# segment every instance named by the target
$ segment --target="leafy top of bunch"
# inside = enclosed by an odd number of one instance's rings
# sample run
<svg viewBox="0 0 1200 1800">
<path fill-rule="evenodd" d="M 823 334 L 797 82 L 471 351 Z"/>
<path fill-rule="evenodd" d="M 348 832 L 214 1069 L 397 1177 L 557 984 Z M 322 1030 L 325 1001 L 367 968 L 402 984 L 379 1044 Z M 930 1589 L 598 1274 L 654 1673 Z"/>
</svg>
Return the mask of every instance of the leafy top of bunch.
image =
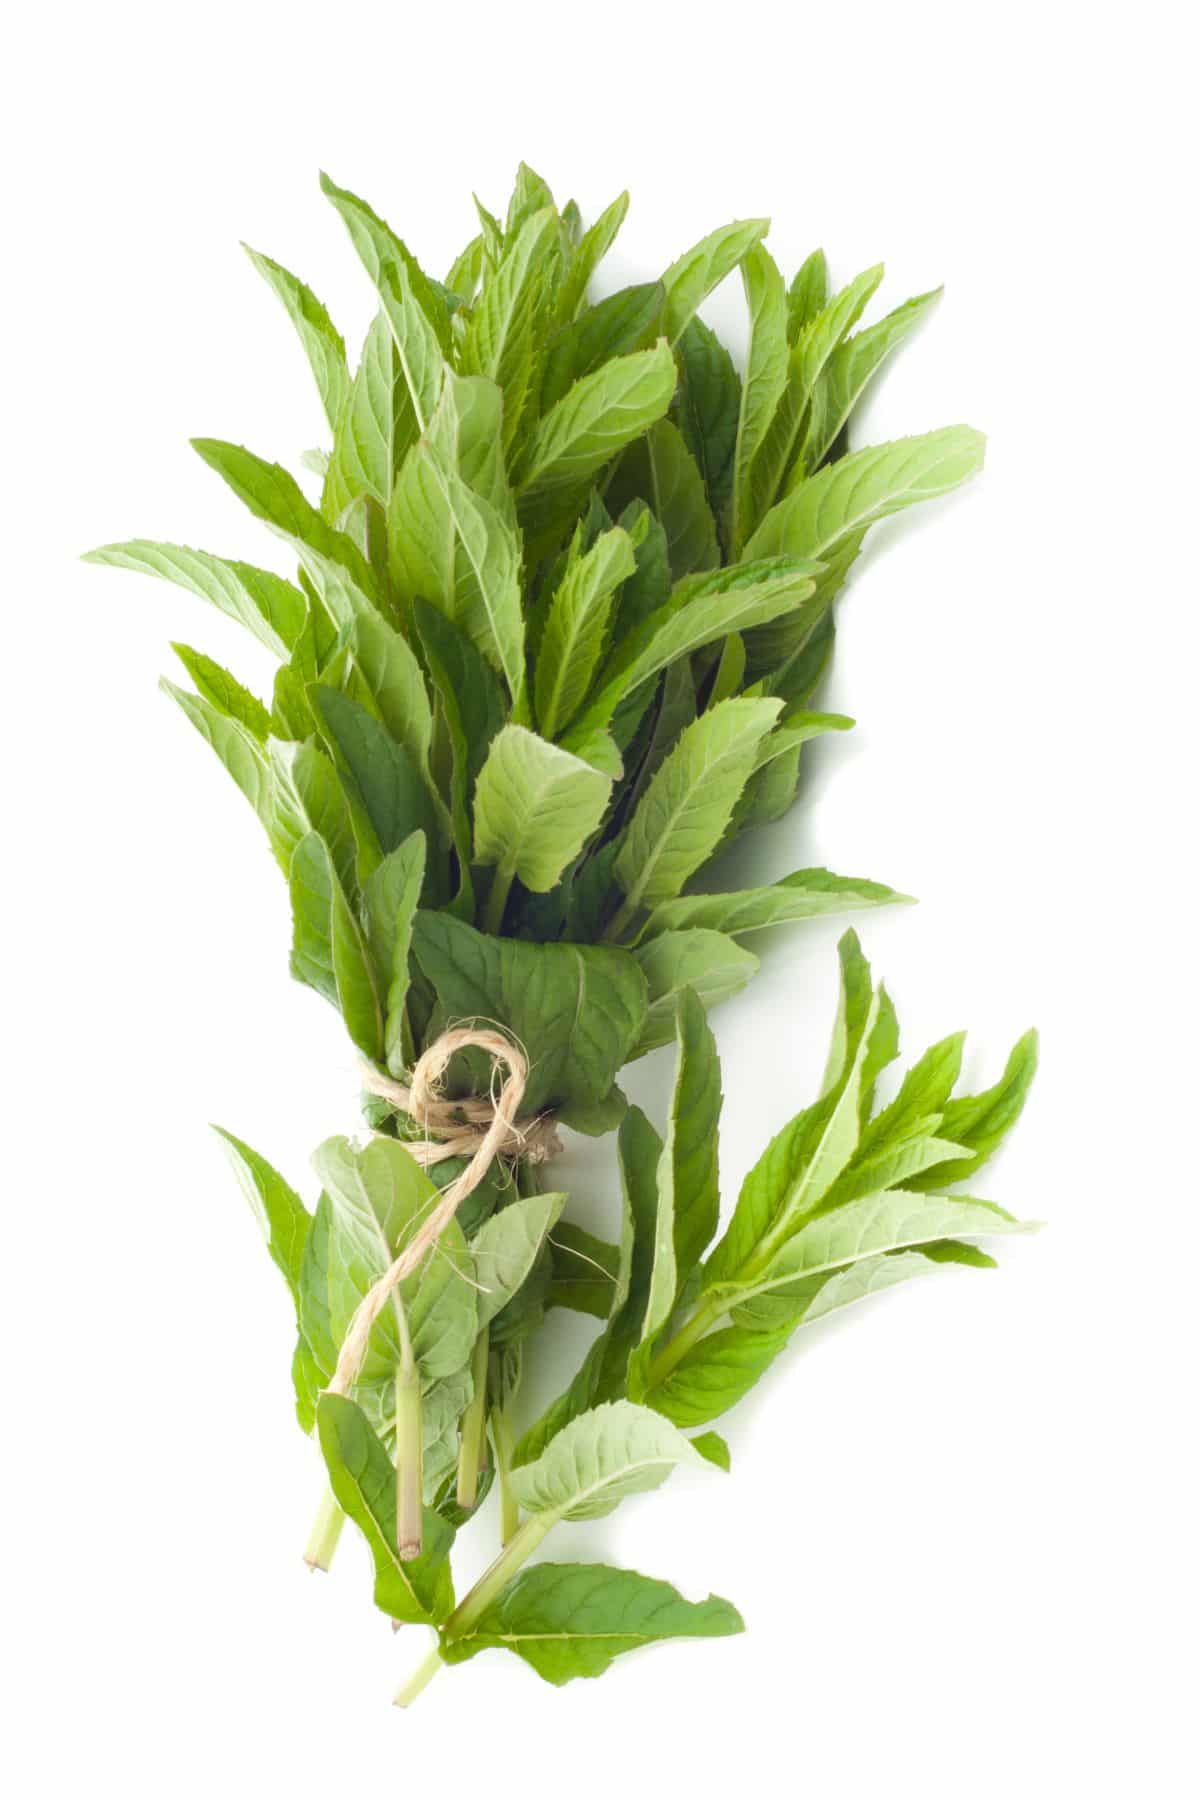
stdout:
<svg viewBox="0 0 1200 1800">
<path fill-rule="evenodd" d="M 362 1053 L 399 1071 L 445 1018 L 481 1011 L 535 1037 L 569 1012 L 583 979 L 615 1023 L 603 1052 L 566 1053 L 542 1102 L 609 1123 L 615 1063 L 667 1040 L 675 996 L 690 986 L 709 1004 L 740 987 L 758 965 L 740 936 L 763 925 L 898 898 L 884 885 L 805 869 L 757 891 L 697 893 L 711 860 L 746 830 L 779 818 L 795 798 L 804 743 L 853 722 L 810 705 L 832 643 L 832 604 L 873 522 L 956 485 L 980 466 L 981 438 L 964 426 L 851 452 L 847 424 L 868 382 L 937 299 L 931 292 L 857 329 L 883 271 L 875 267 L 831 295 L 822 253 L 810 255 L 789 286 L 763 243 L 767 220 L 733 221 L 677 257 L 659 277 L 592 301 L 588 287 L 627 210 L 623 194 L 589 228 L 523 165 L 503 221 L 479 205 L 479 229 L 441 282 L 427 275 L 402 239 L 361 198 L 321 179 L 377 292 L 378 311 L 353 371 L 341 336 L 313 291 L 266 255 L 250 253 L 298 331 L 329 423 L 331 446 L 304 459 L 321 483 L 313 499 L 287 470 L 223 440 L 197 439 L 196 450 L 299 560 L 295 579 L 203 551 L 143 540 L 105 547 L 92 560 L 142 569 L 182 584 L 238 620 L 280 659 L 268 702 L 197 649 L 175 646 L 193 687 L 166 686 L 256 808 L 293 894 L 293 972 L 339 1006 Z M 751 331 L 743 373 L 697 311 L 716 285 L 738 269 L 746 291 Z M 465 1014 L 464 963 L 484 970 Z M 546 952 L 515 961 L 495 940 Z"/>
</svg>

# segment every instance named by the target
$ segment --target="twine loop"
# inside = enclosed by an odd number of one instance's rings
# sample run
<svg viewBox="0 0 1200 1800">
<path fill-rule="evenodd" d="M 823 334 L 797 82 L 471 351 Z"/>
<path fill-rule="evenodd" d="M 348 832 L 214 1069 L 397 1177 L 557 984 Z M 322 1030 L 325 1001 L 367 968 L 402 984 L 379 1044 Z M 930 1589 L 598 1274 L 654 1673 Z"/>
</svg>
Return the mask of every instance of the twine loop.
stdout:
<svg viewBox="0 0 1200 1800">
<path fill-rule="evenodd" d="M 562 1149 L 552 1117 L 545 1115 L 522 1119 L 519 1111 L 529 1073 L 525 1053 L 502 1031 L 463 1026 L 447 1030 L 420 1056 L 407 1086 L 364 1064 L 363 1086 L 410 1116 L 426 1135 L 419 1141 L 398 1140 L 422 1167 L 466 1154 L 471 1160 L 441 1197 L 418 1231 L 362 1298 L 351 1320 L 327 1392 L 344 1395 L 352 1388 L 365 1359 L 372 1327 L 398 1285 L 422 1262 L 467 1196 L 479 1186 L 497 1158 L 541 1163 Z M 440 1088 L 450 1061 L 457 1052 L 474 1046 L 493 1057 L 492 1095 L 446 1100 Z M 501 1066 L 509 1070 L 501 1082 Z"/>
</svg>

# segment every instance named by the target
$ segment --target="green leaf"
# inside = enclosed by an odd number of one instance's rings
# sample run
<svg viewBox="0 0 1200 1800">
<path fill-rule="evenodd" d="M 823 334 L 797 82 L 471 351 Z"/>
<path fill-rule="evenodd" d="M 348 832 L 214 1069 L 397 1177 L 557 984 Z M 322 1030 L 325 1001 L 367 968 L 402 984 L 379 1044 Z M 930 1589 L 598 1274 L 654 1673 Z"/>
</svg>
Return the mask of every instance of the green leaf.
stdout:
<svg viewBox="0 0 1200 1800">
<path fill-rule="evenodd" d="M 542 529 L 601 468 L 666 412 L 675 389 L 675 364 L 667 346 L 661 342 L 656 348 L 615 359 L 574 384 L 564 398 L 551 408 L 537 427 L 523 461 L 520 479 L 520 513 L 527 530 Z"/>
<path fill-rule="evenodd" d="M 791 1330 L 758 1331 L 739 1326 L 729 1326 L 708 1335 L 688 1351 L 677 1366 L 647 1395 L 647 1402 L 681 1428 L 690 1429 L 721 1416 L 749 1392 L 789 1342 Z"/>
<path fill-rule="evenodd" d="M 259 742 L 264 742 L 271 731 L 271 716 L 261 702 L 220 665 L 201 653 L 184 644 L 173 642 L 172 647 L 203 697 L 223 715 L 243 725 Z"/>
<path fill-rule="evenodd" d="M 289 880 L 295 847 L 309 831 L 315 831 L 328 847 L 341 884 L 349 896 L 356 893 L 358 850 L 354 821 L 347 795 L 329 757 L 315 743 L 293 744 L 270 739 L 266 747 L 270 784 L 267 826 L 276 858 Z"/>
<path fill-rule="evenodd" d="M 479 1328 L 483 1330 L 519 1290 L 530 1273 L 551 1229 L 556 1225 L 566 1200 L 566 1194 L 539 1194 L 513 1201 L 482 1224 L 470 1246 L 474 1258 Z"/>
<path fill-rule="evenodd" d="M 202 696 L 192 694 L 161 678 L 159 685 L 163 692 L 176 702 L 200 734 L 215 752 L 230 775 L 264 822 L 269 818 L 270 780 L 265 752 L 256 735 L 243 724 L 227 715 Z"/>
<path fill-rule="evenodd" d="M 942 1243 L 931 1243 L 911 1249 L 870 1256 L 846 1266 L 811 1275 L 774 1290 L 756 1294 L 734 1306 L 730 1315 L 734 1324 L 756 1333 L 790 1336 L 800 1326 L 816 1323 L 835 1312 L 914 1278 L 930 1274 L 937 1260 L 958 1260 L 957 1256 L 942 1258 Z M 994 1268 L 995 1262 L 970 1246 L 955 1246 L 983 1264 Z M 674 1416 L 668 1405 L 668 1416 Z"/>
<path fill-rule="evenodd" d="M 413 604 L 413 616 L 422 651 L 437 697 L 441 724 L 448 740 L 450 760 L 449 802 L 462 891 L 470 902 L 469 864 L 472 850 L 471 801 L 476 780 L 492 741 L 504 722 L 507 710 L 500 683 L 492 667 L 460 628 L 436 607 L 418 598 Z"/>
<path fill-rule="evenodd" d="M 941 297 L 940 287 L 904 303 L 875 324 L 838 344 L 830 357 L 812 393 L 800 458 L 804 470 L 815 470 L 827 456 L 871 379 L 885 362 L 922 321 Z"/>
<path fill-rule="evenodd" d="M 918 1131 L 933 1117 L 941 1124 L 942 1113 L 960 1074 L 965 1033 L 956 1033 L 934 1044 L 906 1074 L 894 1100 L 872 1120 L 864 1124 L 859 1153 L 868 1156 L 884 1144 L 901 1140 Z"/>
<path fill-rule="evenodd" d="M 618 1654 L 652 1643 L 681 1638 L 722 1637 L 744 1630 L 742 1618 L 728 1602 L 711 1595 L 701 1603 L 689 1603 L 668 1583 L 604 1565 L 543 1563 L 519 1572 L 482 1614 L 468 1637 L 453 1640 L 442 1649 L 445 1661 L 459 1663 L 490 1647 L 513 1650 L 545 1680 L 558 1687 L 577 1677 L 595 1677 L 604 1673 Z"/>
<path fill-rule="evenodd" d="M 275 261 L 243 244 L 249 259 L 283 305 L 296 330 L 311 368 L 328 422 L 335 431 L 350 389 L 350 382 L 344 341 L 334 326 L 327 311 L 310 288 Z"/>
<path fill-rule="evenodd" d="M 677 585 L 668 604 L 652 614 L 621 643 L 602 672 L 600 689 L 578 720 L 576 730 L 606 728 L 621 702 L 675 661 L 732 632 L 748 629 L 794 611 L 813 593 L 812 564 L 803 559 L 773 558 L 691 577 Z"/>
<path fill-rule="evenodd" d="M 635 553 L 636 568 L 622 586 L 615 631 L 616 639 L 623 638 L 667 602 L 670 594 L 671 580 L 666 533 L 644 500 L 638 499 L 630 503 L 620 515 L 619 522 L 628 533 Z"/>
<path fill-rule="evenodd" d="M 222 1128 L 213 1126 L 229 1154 L 231 1164 L 263 1234 L 271 1259 L 282 1274 L 298 1308 L 301 1261 L 311 1217 L 298 1195 L 264 1158 L 241 1140 Z"/>
<path fill-rule="evenodd" d="M 375 1567 L 374 1602 L 387 1616 L 402 1622 L 438 1624 L 448 1617 L 455 1603 L 447 1556 L 455 1533 L 436 1513 L 425 1508 L 420 1558 L 401 1561 L 396 1544 L 396 1477 L 392 1462 L 358 1405 L 344 1396 L 323 1394 L 317 1405 L 318 1434 L 336 1500 L 365 1536 Z"/>
<path fill-rule="evenodd" d="M 517 724 L 507 724 L 493 740 L 477 783 L 475 801 L 475 861 L 498 869 L 497 878 L 507 882 L 515 875 L 533 892 L 549 891 L 600 823 L 607 808 L 612 779 L 584 761 Z"/>
<path fill-rule="evenodd" d="M 758 958 L 720 931 L 699 928 L 664 932 L 633 952 L 648 984 L 649 1005 L 642 1031 L 632 1055 L 635 1059 L 670 1041 L 674 1028 L 674 1010 L 678 994 L 685 988 L 693 989 L 708 1010 L 743 989 L 760 967 Z"/>
<path fill-rule="evenodd" d="M 1019 1040 L 1011 1053 L 1003 1075 L 995 1086 L 979 1094 L 950 1099 L 944 1106 L 940 1132 L 970 1153 L 970 1160 L 956 1163 L 947 1178 L 956 1183 L 969 1178 L 988 1161 L 1020 1116 L 1037 1068 L 1038 1040 L 1036 1031 L 1030 1031 Z M 922 1189 L 942 1185 L 932 1173 L 910 1181 L 910 1186 Z"/>
<path fill-rule="evenodd" d="M 731 1466 L 731 1457 L 729 1447 L 725 1440 L 713 1432 L 704 1432 L 690 1439 L 693 1445 L 707 1460 L 727 1474 Z"/>
<path fill-rule="evenodd" d="M 643 499 L 666 532 L 670 567 L 675 578 L 716 567 L 719 561 L 716 526 L 701 472 L 678 428 L 668 420 L 660 420 L 626 453 L 613 485 L 612 496 L 616 504 L 625 504 L 635 498 Z"/>
<path fill-rule="evenodd" d="M 876 882 L 839 876 L 820 868 L 800 870 L 767 887 L 726 893 L 700 894 L 666 901 L 655 907 L 647 922 L 644 935 L 650 938 L 671 931 L 702 927 L 736 935 L 802 919 L 896 903 L 909 903 L 911 898 Z"/>
<path fill-rule="evenodd" d="M 505 234 L 506 241 L 515 238 L 531 217 L 542 210 L 554 208 L 553 195 L 545 179 L 522 160 L 519 165 L 506 217 Z"/>
<path fill-rule="evenodd" d="M 322 509 L 333 521 L 359 496 L 369 495 L 386 509 L 403 455 L 417 435 L 416 418 L 388 321 L 381 312 L 370 326 L 351 389 L 335 426 L 334 445 L 325 480 Z"/>
<path fill-rule="evenodd" d="M 432 711 L 424 677 L 416 655 L 404 637 L 380 617 L 364 613 L 351 627 L 348 646 L 353 665 L 360 673 L 378 715 L 390 735 L 405 750 L 414 767 L 426 771 L 433 729 Z"/>
<path fill-rule="evenodd" d="M 249 510 L 295 547 L 331 616 L 338 625 L 349 624 L 359 610 L 378 603 L 378 586 L 368 564 L 350 538 L 329 525 L 307 500 L 292 476 L 277 464 L 268 463 L 242 447 L 212 439 L 192 439 L 193 448 L 225 481 Z"/>
<path fill-rule="evenodd" d="M 311 986 L 341 1009 L 350 1038 L 368 1059 L 377 1060 L 383 1055 L 383 1019 L 363 936 L 337 875 L 326 844 L 314 830 L 302 837 L 292 854 L 290 884 L 294 925 L 292 969 L 297 979 Z"/>
<path fill-rule="evenodd" d="M 745 1179 L 731 1224 L 708 1262 L 704 1284 L 709 1288 L 743 1282 L 765 1267 L 778 1247 L 821 1202 L 858 1149 L 864 1073 L 880 1008 L 879 998 L 871 994 L 870 973 L 852 932 L 845 933 L 839 947 L 843 988 L 822 1099 L 799 1114 L 775 1137 Z"/>
<path fill-rule="evenodd" d="M 839 545 L 876 522 L 908 506 L 949 492 L 982 469 L 985 439 L 967 426 L 955 426 L 851 453 L 805 480 L 767 513 L 745 548 L 746 559 L 786 552 L 801 556 L 828 558 Z"/>
<path fill-rule="evenodd" d="M 318 684 L 312 691 L 313 703 L 325 728 L 349 770 L 385 855 L 398 847 L 413 831 L 422 830 L 433 836 L 437 830 L 431 812 L 428 792 L 419 769 L 407 751 L 370 712 L 336 689 Z"/>
<path fill-rule="evenodd" d="M 630 1364 L 630 1392 L 641 1399 L 646 1374 L 659 1335 L 671 1317 L 676 1300 L 716 1230 L 719 1210 L 718 1131 L 722 1098 L 720 1070 L 715 1044 L 700 1000 L 690 988 L 679 995 L 675 1010 L 677 1065 L 666 1139 L 656 1172 L 657 1202 L 654 1253 L 640 1345 Z"/>
<path fill-rule="evenodd" d="M 343 219 L 353 243 L 380 296 L 397 351 L 420 432 L 426 428 L 441 390 L 449 341 L 446 308 L 404 244 L 365 202 L 321 175 L 321 186 Z"/>
<path fill-rule="evenodd" d="M 854 279 L 810 320 L 797 337 L 799 387 L 802 404 L 807 404 L 816 389 L 820 377 L 841 343 L 858 320 L 883 278 L 883 264 L 868 269 Z"/>
<path fill-rule="evenodd" d="M 547 346 L 541 384 L 541 407 L 546 411 L 565 396 L 572 384 L 613 358 L 649 348 L 656 334 L 663 295 L 661 283 L 650 283 L 624 288 L 600 301 L 558 332 Z"/>
<path fill-rule="evenodd" d="M 626 1496 L 658 1487 L 677 1465 L 706 1466 L 705 1461 L 670 1423 L 650 1409 L 622 1400 L 599 1405 L 565 1425 L 536 1460 L 511 1472 L 513 1494 L 520 1508 L 549 1521 L 595 1519 L 609 1514 Z"/>
<path fill-rule="evenodd" d="M 606 1098 L 641 1029 L 646 1003 L 645 979 L 632 956 L 620 950 L 560 944 L 534 944 L 488 937 L 449 915 L 421 911 L 414 927 L 414 953 L 424 974 L 437 993 L 441 1013 L 448 1019 L 480 1018 L 497 1021 L 520 1042 L 537 1048 L 522 1108 L 531 1113 L 554 1107 L 569 1125 L 573 1108 L 594 1106 Z"/>
<path fill-rule="evenodd" d="M 462 343 L 461 366 L 464 374 L 487 376 L 501 388 L 504 398 L 504 440 L 511 444 L 528 396 L 536 331 L 547 300 L 552 271 L 557 264 L 559 221 L 553 206 L 543 206 L 525 219 L 497 266 L 485 278 Z"/>
<path fill-rule="evenodd" d="M 712 330 L 697 316 L 691 320 L 675 345 L 679 371 L 677 424 L 687 446 L 700 471 L 714 519 L 723 520 L 732 498 L 737 431 L 741 408 L 741 381 L 728 352 Z"/>
<path fill-rule="evenodd" d="M 166 579 L 205 599 L 249 631 L 277 656 L 287 658 L 305 630 L 309 605 L 298 588 L 274 573 L 183 546 L 135 539 L 124 543 L 103 546 L 87 553 L 82 561 L 133 570 Z"/>
<path fill-rule="evenodd" d="M 782 275 L 770 255 L 760 243 L 748 250 L 741 265 L 750 319 L 750 340 L 746 371 L 742 385 L 735 454 L 732 541 L 736 551 L 745 543 L 758 520 L 759 507 L 752 481 L 752 464 L 768 433 L 788 380 L 787 299 Z"/>
<path fill-rule="evenodd" d="M 760 743 L 775 722 L 780 709 L 779 701 L 732 699 L 710 709 L 687 728 L 650 783 L 629 825 L 613 871 L 626 897 L 626 912 L 674 898 L 720 843 L 742 789 L 753 770 Z"/>
<path fill-rule="evenodd" d="M 663 330 L 672 343 L 676 342 L 701 303 L 763 237 L 770 226 L 767 218 L 734 222 L 711 233 L 674 262 L 663 276 L 666 297 L 663 314 Z"/>
<path fill-rule="evenodd" d="M 441 413 L 427 436 L 411 450 L 401 470 L 389 507 L 388 524 L 393 576 L 404 598 L 429 600 L 460 625 L 486 658 L 504 674 L 514 699 L 520 694 L 524 678 L 524 631 L 521 606 L 521 545 L 514 528 L 491 501 L 473 489 L 439 448 Z M 441 404 L 447 414 L 461 406 L 461 391 L 448 382 Z"/>
<path fill-rule="evenodd" d="M 833 1269 L 838 1269 L 873 1256 L 952 1238 L 969 1238 L 1028 1232 L 1036 1227 L 1018 1220 L 997 1205 L 973 1198 L 893 1189 L 855 1199 L 809 1219 L 776 1253 L 766 1270 L 749 1286 L 757 1293 Z"/>
<path fill-rule="evenodd" d="M 626 215 L 629 204 L 629 192 L 622 192 L 583 235 L 573 253 L 557 302 L 558 318 L 563 321 L 572 320 L 585 298 L 592 275 L 612 244 Z"/>
<path fill-rule="evenodd" d="M 337 1347 L 342 1343 L 359 1301 L 409 1241 L 438 1199 L 438 1189 L 398 1140 L 378 1135 L 358 1150 L 344 1138 L 332 1138 L 320 1146 L 313 1159 L 324 1188 L 325 1246 L 310 1232 L 325 1277 L 330 1337 Z M 368 1383 L 390 1381 L 402 1354 L 399 1321 L 402 1308 L 423 1382 L 451 1376 L 468 1364 L 478 1331 L 473 1260 L 460 1227 L 453 1218 L 440 1234 L 436 1251 L 399 1283 L 393 1308 L 385 1308 L 375 1323 L 361 1379 Z"/>
<path fill-rule="evenodd" d="M 597 1237 L 571 1221 L 560 1219 L 550 1240 L 552 1274 L 547 1303 L 607 1320 L 613 1310 L 622 1258 L 620 1248 Z"/>
<path fill-rule="evenodd" d="M 657 1169 L 663 1146 L 657 1133 L 638 1107 L 629 1107 L 618 1131 L 618 1152 L 622 1189 L 622 1227 L 615 1268 L 605 1296 L 606 1326 L 593 1343 L 570 1384 L 523 1435 L 513 1452 L 514 1467 L 534 1461 L 567 1423 L 581 1415 L 599 1399 L 617 1398 L 625 1393 L 628 1360 L 639 1341 L 653 1267 L 658 1204 Z M 571 1228 L 559 1226 L 560 1235 Z"/>
<path fill-rule="evenodd" d="M 486 262 L 484 237 L 481 232 L 475 236 L 455 260 L 447 274 L 445 285 L 467 305 L 472 301 L 478 288 Z"/>
<path fill-rule="evenodd" d="M 426 848 L 423 833 L 415 832 L 381 862 L 364 883 L 363 898 L 371 960 L 380 977 L 385 999 L 384 1053 L 390 1073 L 398 1075 L 409 1061 L 404 1029 L 405 1007 L 409 983 L 409 956 L 413 924 L 425 873 Z"/>
<path fill-rule="evenodd" d="M 811 254 L 800 267 L 789 289 L 788 306 L 788 330 L 789 342 L 794 342 L 800 331 L 812 321 L 825 308 L 828 291 L 828 279 L 826 259 L 823 251 L 818 249 Z"/>
<path fill-rule="evenodd" d="M 603 652 L 615 591 L 637 568 L 634 547 L 626 530 L 615 528 L 602 534 L 582 558 L 572 559 L 552 599 L 539 646 L 534 685 L 535 712 L 543 735 L 553 740 L 570 724 L 584 699 Z"/>
</svg>

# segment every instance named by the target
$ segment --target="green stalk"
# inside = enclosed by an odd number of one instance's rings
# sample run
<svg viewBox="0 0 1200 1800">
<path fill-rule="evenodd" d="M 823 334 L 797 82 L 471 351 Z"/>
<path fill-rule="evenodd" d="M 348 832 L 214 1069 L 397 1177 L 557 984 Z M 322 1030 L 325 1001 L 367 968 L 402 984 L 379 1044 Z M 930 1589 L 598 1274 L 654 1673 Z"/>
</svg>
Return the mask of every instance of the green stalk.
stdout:
<svg viewBox="0 0 1200 1800">
<path fill-rule="evenodd" d="M 520 1527 L 520 1510 L 511 1487 L 511 1468 L 513 1444 L 512 1432 L 507 1410 L 502 1406 L 495 1406 L 491 1412 L 490 1419 L 500 1497 L 501 1515 L 501 1545 L 507 1546 Z"/>
<path fill-rule="evenodd" d="M 480 1617 L 498 1594 L 537 1547 L 555 1522 L 557 1514 L 531 1514 L 448 1619 L 442 1629 L 443 1642 L 452 1642 L 469 1634 Z"/>
<path fill-rule="evenodd" d="M 458 1505 L 465 1510 L 472 1510 L 476 1504 L 479 1473 L 484 1451 L 487 1408 L 487 1377 L 489 1342 L 489 1333 L 486 1328 L 477 1338 L 472 1357 L 473 1396 L 462 1418 L 456 1497 Z"/>
<path fill-rule="evenodd" d="M 443 1665 L 440 1645 L 435 1645 L 409 1678 L 396 1692 L 393 1703 L 399 1708 L 406 1708 L 413 1703 Z"/>
<path fill-rule="evenodd" d="M 557 1514 L 529 1516 L 441 1628 L 440 1641 L 394 1695 L 394 1704 L 403 1708 L 411 1704 L 430 1682 L 443 1663 L 441 1647 L 468 1635 L 491 1603 L 537 1547 L 556 1521 Z"/>
<path fill-rule="evenodd" d="M 395 1381 L 396 1411 L 396 1526 L 398 1555 L 403 1562 L 413 1560 L 421 1554 L 423 1521 L 422 1468 L 422 1419 L 419 1374 L 410 1355 L 397 1369 Z"/>
<path fill-rule="evenodd" d="M 317 1512 L 304 1554 L 304 1560 L 311 1569 L 327 1572 L 330 1567 L 346 1517 L 331 1490 L 327 1487 Z"/>
<path fill-rule="evenodd" d="M 604 941 L 615 942 L 619 940 L 636 915 L 639 903 L 636 899 L 627 896 L 603 933 Z"/>
<path fill-rule="evenodd" d="M 500 936 L 505 910 L 515 873 L 515 868 L 499 865 L 494 871 L 483 923 L 483 930 L 490 935 Z"/>
<path fill-rule="evenodd" d="M 648 1390 L 659 1386 L 680 1363 L 689 1351 L 707 1332 L 716 1321 L 727 1309 L 727 1303 L 710 1297 L 699 1305 L 691 1317 L 675 1336 L 669 1341 L 652 1361 L 647 1372 L 646 1385 Z"/>
</svg>

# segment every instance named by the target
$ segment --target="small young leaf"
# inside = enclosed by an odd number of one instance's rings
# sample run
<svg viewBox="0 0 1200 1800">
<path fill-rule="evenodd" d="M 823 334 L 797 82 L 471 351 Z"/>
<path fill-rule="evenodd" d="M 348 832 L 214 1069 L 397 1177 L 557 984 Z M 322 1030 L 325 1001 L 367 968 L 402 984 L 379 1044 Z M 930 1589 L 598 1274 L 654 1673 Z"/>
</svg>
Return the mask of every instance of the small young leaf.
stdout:
<svg viewBox="0 0 1200 1800">
<path fill-rule="evenodd" d="M 663 330 L 672 344 L 676 342 L 701 303 L 762 239 L 769 227 L 767 218 L 734 222 L 711 233 L 676 260 L 663 276 L 666 297 L 663 314 Z"/>
<path fill-rule="evenodd" d="M 309 287 L 272 259 L 243 245 L 250 260 L 282 303 L 296 330 L 312 370 L 329 424 L 335 431 L 351 386 L 344 341 L 334 326 L 327 311 Z"/>
<path fill-rule="evenodd" d="M 571 722 L 585 697 L 603 651 L 616 588 L 636 570 L 635 552 L 629 534 L 619 527 L 603 533 L 583 556 L 571 562 L 552 600 L 539 646 L 534 686 L 534 701 L 539 726 L 545 737 L 554 740 Z"/>
<path fill-rule="evenodd" d="M 226 717 L 241 724 L 260 742 L 264 743 L 271 730 L 271 716 L 261 702 L 226 670 L 205 655 L 184 644 L 173 642 L 172 647 L 193 681 L 201 696 Z"/>
<path fill-rule="evenodd" d="M 537 530 L 568 500 L 619 452 L 666 412 L 675 389 L 675 363 L 666 345 L 660 343 L 656 348 L 615 359 L 579 381 L 541 420 L 522 463 L 520 483 L 520 511 L 527 528 Z"/>
<path fill-rule="evenodd" d="M 1030 1031 L 1019 1040 L 1012 1052 L 1000 1081 L 982 1093 L 948 1100 L 943 1111 L 940 1132 L 970 1153 L 970 1159 L 956 1164 L 941 1180 L 931 1174 L 913 1179 L 908 1185 L 920 1189 L 940 1187 L 946 1179 L 957 1183 L 969 1178 L 987 1162 L 1019 1118 L 1036 1072 L 1038 1057 L 1038 1040 L 1036 1031 Z"/>
<path fill-rule="evenodd" d="M 475 801 L 475 859 L 484 866 L 494 866 L 506 882 L 516 875 L 531 891 L 544 892 L 552 888 L 598 826 L 606 810 L 612 785 L 611 777 L 518 724 L 508 724 L 494 737 L 477 783 Z"/>
<path fill-rule="evenodd" d="M 732 537 L 735 552 L 745 543 L 757 523 L 758 513 L 752 479 L 753 462 L 769 430 L 788 381 L 787 302 L 782 274 L 762 244 L 756 244 L 746 253 L 741 265 L 750 317 L 750 342 L 746 372 L 743 378 L 735 454 Z"/>
</svg>

